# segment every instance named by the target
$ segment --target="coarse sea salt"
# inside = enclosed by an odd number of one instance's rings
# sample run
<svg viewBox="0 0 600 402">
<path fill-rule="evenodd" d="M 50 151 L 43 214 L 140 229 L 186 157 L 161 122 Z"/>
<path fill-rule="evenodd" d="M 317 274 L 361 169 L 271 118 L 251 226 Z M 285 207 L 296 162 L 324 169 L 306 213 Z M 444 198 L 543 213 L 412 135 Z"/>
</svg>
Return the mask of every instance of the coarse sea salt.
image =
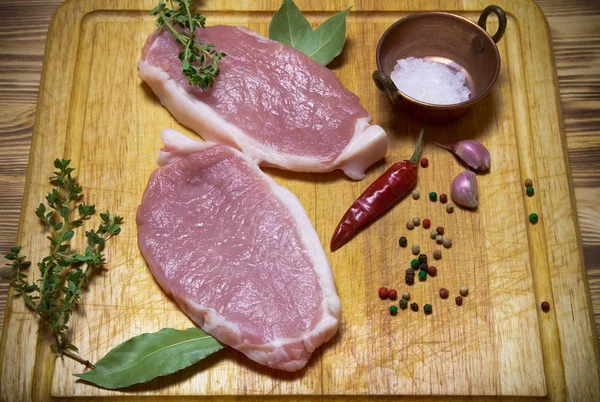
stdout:
<svg viewBox="0 0 600 402">
<path fill-rule="evenodd" d="M 428 58 L 423 59 L 410 57 L 408 58 L 399 60 L 390 76 L 400 91 L 409 96 L 420 101 L 432 104 L 444 105 L 461 103 L 468 100 L 471 92 L 465 84 L 466 78 L 465 74 L 461 72 L 455 72 L 444 64 L 438 63 L 433 61 Z"/>
</svg>

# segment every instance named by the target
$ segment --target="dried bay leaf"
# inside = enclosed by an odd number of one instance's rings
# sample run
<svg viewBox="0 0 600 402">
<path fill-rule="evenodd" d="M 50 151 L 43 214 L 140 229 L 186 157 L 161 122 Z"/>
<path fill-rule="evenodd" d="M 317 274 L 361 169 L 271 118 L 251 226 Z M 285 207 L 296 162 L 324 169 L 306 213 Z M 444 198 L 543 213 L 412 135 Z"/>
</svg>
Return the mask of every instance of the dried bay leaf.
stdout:
<svg viewBox="0 0 600 402">
<path fill-rule="evenodd" d="M 269 38 L 294 48 L 304 53 L 322 65 L 327 65 L 334 58 L 341 53 L 344 45 L 346 33 L 346 19 L 351 7 L 332 16 L 313 31 L 309 23 L 297 7 L 292 0 L 284 0 L 282 5 L 272 19 L 269 28 Z"/>
<path fill-rule="evenodd" d="M 132 338 L 122 343 L 111 350 L 95 365 L 95 369 L 75 376 L 104 388 L 113 389 L 126 387 L 134 384 L 147 382 L 157 377 L 171 374 L 194 364 L 226 346 L 222 344 L 214 338 L 198 328 L 192 328 L 185 330 L 178 330 L 171 328 L 166 328 L 157 332 L 143 334 Z"/>
</svg>

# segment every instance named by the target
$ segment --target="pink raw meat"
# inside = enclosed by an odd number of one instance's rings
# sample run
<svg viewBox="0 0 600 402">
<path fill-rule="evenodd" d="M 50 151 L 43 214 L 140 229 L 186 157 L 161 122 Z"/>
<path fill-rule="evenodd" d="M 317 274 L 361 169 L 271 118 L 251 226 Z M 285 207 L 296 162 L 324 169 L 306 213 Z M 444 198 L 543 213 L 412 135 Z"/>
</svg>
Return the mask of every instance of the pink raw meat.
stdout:
<svg viewBox="0 0 600 402">
<path fill-rule="evenodd" d="M 337 330 L 341 308 L 330 267 L 322 246 L 302 206 L 294 195 L 267 176 L 247 157 L 231 147 L 195 141 L 173 130 L 163 130 L 162 137 L 165 145 L 159 157 L 161 167 L 152 173 L 137 213 L 138 241 L 141 251 L 158 283 L 172 296 L 181 309 L 208 333 L 260 363 L 276 369 L 294 371 L 303 367 L 315 349 L 332 337 Z"/>
<path fill-rule="evenodd" d="M 234 146 L 263 166 L 276 166 L 286 170 L 312 172 L 326 172 L 341 168 L 350 178 L 363 179 L 367 167 L 385 156 L 388 138 L 380 126 L 370 124 L 372 118 L 360 104 L 359 98 L 344 87 L 334 73 L 295 49 L 265 38 L 247 28 L 227 26 L 214 26 L 197 30 L 197 36 L 228 55 L 220 61 L 220 73 L 211 89 L 203 90 L 191 86 L 181 72 L 181 63 L 177 56 L 181 49 L 167 30 L 151 34 L 143 50 L 138 74 L 150 87 L 176 119 L 201 135 L 206 140 Z"/>
</svg>

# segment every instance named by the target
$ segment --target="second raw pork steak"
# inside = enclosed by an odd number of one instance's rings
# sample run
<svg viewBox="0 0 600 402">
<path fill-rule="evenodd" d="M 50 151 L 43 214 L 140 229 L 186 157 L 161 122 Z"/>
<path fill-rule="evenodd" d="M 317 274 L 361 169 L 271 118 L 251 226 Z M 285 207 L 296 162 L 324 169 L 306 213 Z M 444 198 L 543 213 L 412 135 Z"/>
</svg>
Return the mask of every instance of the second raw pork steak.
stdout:
<svg viewBox="0 0 600 402">
<path fill-rule="evenodd" d="M 341 307 L 330 266 L 316 232 L 298 199 L 286 189 L 278 185 L 247 157 L 229 146 L 194 141 L 174 130 L 165 130 L 162 135 L 165 146 L 161 152 L 158 163 L 163 166 L 152 173 L 137 213 L 138 241 L 141 251 L 158 283 L 172 296 L 180 308 L 208 333 L 260 363 L 276 369 L 294 371 L 304 367 L 314 350 L 333 336 L 338 328 Z"/>
</svg>

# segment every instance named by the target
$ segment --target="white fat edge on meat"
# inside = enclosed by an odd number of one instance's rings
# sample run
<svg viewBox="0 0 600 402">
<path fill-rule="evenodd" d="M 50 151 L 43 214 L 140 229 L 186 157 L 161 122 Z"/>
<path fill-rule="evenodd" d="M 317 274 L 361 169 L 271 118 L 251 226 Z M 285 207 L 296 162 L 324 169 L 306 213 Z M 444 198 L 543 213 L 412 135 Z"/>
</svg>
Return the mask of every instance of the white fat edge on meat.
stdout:
<svg viewBox="0 0 600 402">
<path fill-rule="evenodd" d="M 351 179 L 360 180 L 364 178 L 366 169 L 372 164 L 385 156 L 387 149 L 387 136 L 384 130 L 379 126 L 369 124 L 371 118 L 362 118 L 357 120 L 353 137 L 334 162 L 325 163 L 312 158 L 284 153 L 271 150 L 267 151 L 263 150 L 264 145 L 253 139 L 238 127 L 228 122 L 210 107 L 196 97 L 177 85 L 164 70 L 149 64 L 141 60 L 138 64 L 139 75 L 152 89 L 166 109 L 181 123 L 198 133 L 203 133 L 204 140 L 217 142 L 232 146 L 241 151 L 256 163 L 261 165 L 302 172 L 329 172 L 336 169 L 342 169 Z"/>
<path fill-rule="evenodd" d="M 210 142 L 203 142 L 194 140 L 175 130 L 171 129 L 164 129 L 161 133 L 161 139 L 164 146 L 159 152 L 159 156 L 157 160 L 158 165 L 162 167 L 171 163 L 178 159 L 179 157 L 188 155 L 191 153 L 201 151 L 218 144 Z"/>
<path fill-rule="evenodd" d="M 275 195 L 291 213 L 305 247 L 310 251 L 310 255 L 322 292 L 322 316 L 315 328 L 303 335 L 302 341 L 306 350 L 311 353 L 321 344 L 330 340 L 337 331 L 341 310 L 341 302 L 337 294 L 332 271 L 323 247 L 313 226 L 301 203 L 294 194 L 284 187 L 279 185 L 269 176 L 264 173 L 252 160 L 242 153 L 233 149 L 232 150 L 247 161 L 252 168 L 263 177 Z M 175 130 L 165 128 L 160 135 L 165 147 L 159 158 L 159 163 L 168 164 L 180 157 L 214 146 L 214 144 L 194 140 Z M 251 348 L 268 349 L 298 342 L 298 338 L 279 338 L 267 344 L 254 345 L 240 339 L 238 345 L 230 345 L 240 350 Z M 222 319 L 214 310 L 203 307 L 187 299 L 185 303 L 192 305 L 200 311 L 206 312 L 211 328 L 204 328 L 209 332 L 220 324 L 224 324 L 227 328 L 234 328 L 231 324 Z M 316 338 L 312 343 L 311 338 Z"/>
<path fill-rule="evenodd" d="M 385 131 L 380 125 L 370 125 L 371 117 L 359 118 L 355 125 L 355 131 L 354 136 L 335 161 L 334 165 L 339 166 L 347 176 L 355 180 L 362 180 L 365 176 L 366 170 L 373 164 L 384 157 L 387 152 L 387 135 Z"/>
</svg>

